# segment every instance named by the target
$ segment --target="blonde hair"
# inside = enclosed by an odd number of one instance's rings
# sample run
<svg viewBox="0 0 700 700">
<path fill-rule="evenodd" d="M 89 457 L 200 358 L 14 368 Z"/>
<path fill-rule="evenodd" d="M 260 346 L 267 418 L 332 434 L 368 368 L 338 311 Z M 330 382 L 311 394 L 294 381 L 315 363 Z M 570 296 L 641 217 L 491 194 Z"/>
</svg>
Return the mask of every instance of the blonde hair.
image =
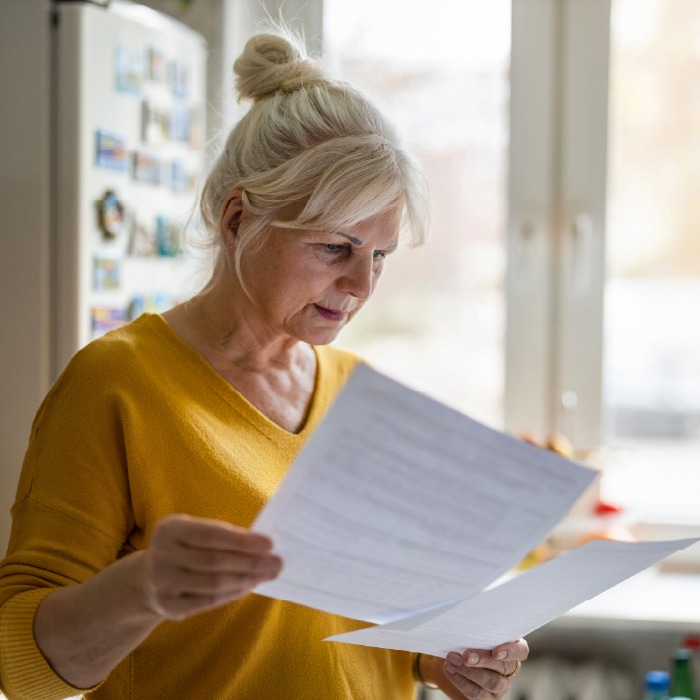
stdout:
<svg viewBox="0 0 700 700">
<path fill-rule="evenodd" d="M 308 57 L 301 40 L 289 31 L 278 31 L 252 36 L 234 65 L 239 101 L 252 100 L 252 106 L 231 132 L 205 183 L 200 203 L 201 216 L 216 246 L 215 272 L 223 262 L 219 229 L 223 207 L 232 190 L 240 189 L 245 210 L 250 214 L 250 224 L 238 230 L 234 260 L 239 279 L 242 251 L 261 248 L 272 226 L 337 231 L 399 206 L 402 210 L 402 232 L 407 232 L 409 245 L 416 246 L 425 242 L 428 222 L 427 184 L 420 165 L 402 146 L 393 127 L 370 98 L 350 85 L 328 77 L 319 62 Z"/>
</svg>

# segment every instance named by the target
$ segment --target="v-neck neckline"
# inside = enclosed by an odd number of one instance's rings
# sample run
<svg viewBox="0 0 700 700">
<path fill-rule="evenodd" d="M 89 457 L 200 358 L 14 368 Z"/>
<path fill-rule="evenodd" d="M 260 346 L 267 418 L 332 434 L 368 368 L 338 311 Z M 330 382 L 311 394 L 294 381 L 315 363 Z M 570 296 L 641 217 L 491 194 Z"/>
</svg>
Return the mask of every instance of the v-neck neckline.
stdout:
<svg viewBox="0 0 700 700">
<path fill-rule="evenodd" d="M 309 435 L 317 425 L 321 417 L 318 412 L 323 404 L 322 397 L 325 391 L 326 381 L 324 363 L 318 348 L 310 346 L 316 358 L 316 367 L 312 395 L 306 416 L 299 430 L 295 432 L 290 431 L 278 424 L 259 409 L 231 384 L 196 350 L 189 345 L 170 325 L 160 314 L 147 313 L 142 316 L 153 320 L 155 324 L 153 330 L 162 332 L 158 334 L 172 346 L 176 347 L 189 361 L 190 365 L 197 373 L 219 396 L 265 434 L 274 439 L 285 438 L 294 442 L 298 441 L 305 442 Z"/>
</svg>

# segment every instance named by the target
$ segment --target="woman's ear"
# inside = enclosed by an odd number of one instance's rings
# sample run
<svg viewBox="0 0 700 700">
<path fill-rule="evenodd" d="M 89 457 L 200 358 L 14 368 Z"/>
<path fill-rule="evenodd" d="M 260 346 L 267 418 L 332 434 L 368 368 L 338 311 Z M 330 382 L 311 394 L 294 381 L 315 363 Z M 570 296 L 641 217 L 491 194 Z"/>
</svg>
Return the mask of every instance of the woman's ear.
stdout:
<svg viewBox="0 0 700 700">
<path fill-rule="evenodd" d="M 224 204 L 222 212 L 220 227 L 220 232 L 225 245 L 230 245 L 234 243 L 240 226 L 243 213 L 243 209 L 242 192 L 238 188 L 230 192 Z"/>
</svg>

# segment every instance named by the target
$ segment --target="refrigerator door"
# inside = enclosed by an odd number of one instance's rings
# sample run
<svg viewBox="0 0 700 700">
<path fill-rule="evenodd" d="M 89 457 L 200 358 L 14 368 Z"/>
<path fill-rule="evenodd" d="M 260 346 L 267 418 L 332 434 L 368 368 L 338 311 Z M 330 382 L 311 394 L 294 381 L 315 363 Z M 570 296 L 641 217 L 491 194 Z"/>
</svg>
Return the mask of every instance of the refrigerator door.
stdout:
<svg viewBox="0 0 700 700">
<path fill-rule="evenodd" d="M 188 237 L 196 224 L 196 195 L 204 163 L 204 137 L 206 45 L 201 36 L 183 25 L 148 8 L 127 2 L 112 2 L 106 7 L 82 2 L 59 3 L 54 68 L 54 146 L 53 191 L 54 328 L 53 369 L 57 375 L 77 349 L 99 335 L 146 310 L 162 311 L 194 291 L 199 282 L 194 256 L 184 252 L 183 229 Z"/>
</svg>

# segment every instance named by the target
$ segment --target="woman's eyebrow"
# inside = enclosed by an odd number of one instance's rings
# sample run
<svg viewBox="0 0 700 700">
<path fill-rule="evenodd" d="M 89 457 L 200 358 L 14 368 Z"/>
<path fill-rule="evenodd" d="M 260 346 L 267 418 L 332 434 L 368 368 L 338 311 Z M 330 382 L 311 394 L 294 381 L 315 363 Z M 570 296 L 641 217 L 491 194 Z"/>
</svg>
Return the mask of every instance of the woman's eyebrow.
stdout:
<svg viewBox="0 0 700 700">
<path fill-rule="evenodd" d="M 340 232 L 336 232 L 336 234 L 345 238 L 355 245 L 359 246 L 363 246 L 363 241 L 355 237 L 345 233 Z M 398 243 L 393 243 L 386 247 L 385 250 L 392 250 L 398 247 Z"/>
<path fill-rule="evenodd" d="M 336 232 L 337 234 L 338 235 L 343 237 L 347 239 L 352 243 L 359 246 L 363 245 L 363 241 L 359 239 L 348 234 L 347 234 L 340 232 Z"/>
</svg>

